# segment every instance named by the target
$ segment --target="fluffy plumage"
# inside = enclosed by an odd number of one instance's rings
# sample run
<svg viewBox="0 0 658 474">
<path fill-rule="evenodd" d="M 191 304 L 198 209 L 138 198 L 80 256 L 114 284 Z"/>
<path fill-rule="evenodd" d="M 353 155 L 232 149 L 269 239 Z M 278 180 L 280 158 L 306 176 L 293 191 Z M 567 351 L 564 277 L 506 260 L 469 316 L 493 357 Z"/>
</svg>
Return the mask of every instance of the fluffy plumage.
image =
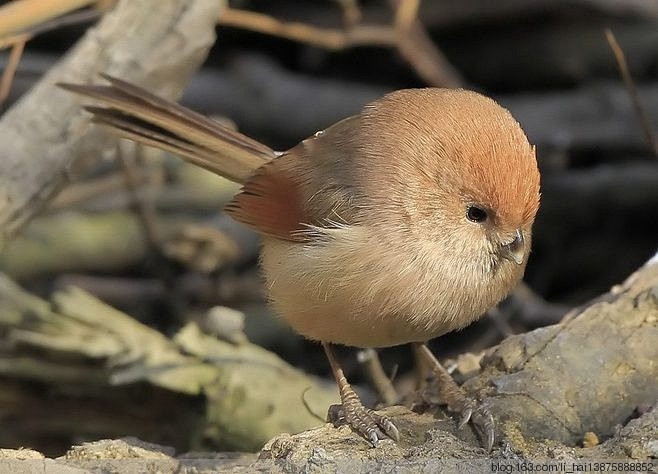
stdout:
<svg viewBox="0 0 658 474">
<path fill-rule="evenodd" d="M 280 155 L 246 137 L 208 124 L 206 119 L 148 95 L 147 101 L 139 96 L 139 91 L 111 78 L 113 87 L 68 86 L 107 103 L 110 109 L 92 109 L 99 120 L 121 130 L 131 138 L 172 151 L 245 185 L 226 211 L 263 235 L 262 266 L 273 307 L 297 331 L 310 339 L 356 346 L 379 347 L 426 340 L 469 324 L 502 299 L 522 277 L 531 239 L 531 227 L 539 204 L 539 175 L 533 150 L 516 120 L 493 100 L 465 90 L 419 89 L 398 91 L 366 106 L 360 114 L 341 121 Z M 467 218 L 467 208 L 474 205 L 487 213 L 484 222 L 473 222 Z M 517 257 L 518 263 L 509 258 L 513 244 Z M 200 123 L 201 134 L 189 130 Z M 238 153 L 230 159 L 225 158 L 237 147 Z"/>
</svg>

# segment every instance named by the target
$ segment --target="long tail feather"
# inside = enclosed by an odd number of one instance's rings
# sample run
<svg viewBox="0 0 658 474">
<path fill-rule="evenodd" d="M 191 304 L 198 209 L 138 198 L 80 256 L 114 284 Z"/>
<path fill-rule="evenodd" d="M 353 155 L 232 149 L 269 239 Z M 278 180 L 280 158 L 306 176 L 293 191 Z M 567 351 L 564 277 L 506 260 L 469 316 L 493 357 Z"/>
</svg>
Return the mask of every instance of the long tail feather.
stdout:
<svg viewBox="0 0 658 474">
<path fill-rule="evenodd" d="M 93 115 L 93 121 L 110 127 L 121 136 L 180 155 L 185 160 L 239 183 L 243 183 L 261 166 L 277 155 L 272 149 L 246 136 L 232 130 L 204 116 L 179 105 L 156 96 L 134 85 L 107 75 L 102 76 L 111 84 L 107 86 L 68 84 L 59 84 L 63 89 L 92 98 L 101 103 L 102 107 L 86 107 Z"/>
</svg>

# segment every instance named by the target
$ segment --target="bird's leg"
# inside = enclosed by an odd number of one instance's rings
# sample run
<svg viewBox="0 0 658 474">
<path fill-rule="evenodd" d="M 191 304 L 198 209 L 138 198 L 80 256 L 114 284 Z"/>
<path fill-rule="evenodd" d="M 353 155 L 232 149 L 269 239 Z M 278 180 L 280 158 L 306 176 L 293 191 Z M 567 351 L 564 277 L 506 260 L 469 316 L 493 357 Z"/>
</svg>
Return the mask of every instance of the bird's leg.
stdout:
<svg viewBox="0 0 658 474">
<path fill-rule="evenodd" d="M 440 397 L 447 405 L 448 409 L 461 415 L 459 426 L 460 430 L 470 420 L 473 425 L 480 436 L 486 448 L 490 451 L 492 448 L 494 440 L 494 423 L 493 418 L 488 408 L 482 405 L 478 405 L 473 399 L 468 397 L 461 387 L 459 387 L 452 377 L 436 358 L 425 343 L 414 343 L 413 347 L 418 359 L 423 360 L 428 364 L 433 374 L 436 378 L 440 393 Z"/>
<path fill-rule="evenodd" d="M 341 399 L 341 405 L 333 405 L 329 407 L 328 416 L 328 421 L 332 422 L 336 427 L 346 424 L 370 441 L 374 447 L 387 436 L 396 441 L 399 441 L 399 433 L 395 425 L 386 417 L 380 415 L 365 407 L 347 380 L 342 369 L 335 356 L 330 344 L 322 342 L 322 344 L 330 364 L 335 379 L 338 386 Z"/>
</svg>

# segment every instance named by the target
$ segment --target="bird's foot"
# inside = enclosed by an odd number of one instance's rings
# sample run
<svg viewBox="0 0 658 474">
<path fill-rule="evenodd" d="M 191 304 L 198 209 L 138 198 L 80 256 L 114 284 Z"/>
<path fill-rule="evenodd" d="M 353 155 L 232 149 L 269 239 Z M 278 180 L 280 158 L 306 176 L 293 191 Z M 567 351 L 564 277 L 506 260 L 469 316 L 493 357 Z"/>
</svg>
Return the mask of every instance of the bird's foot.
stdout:
<svg viewBox="0 0 658 474">
<path fill-rule="evenodd" d="M 452 391 L 453 400 L 445 400 L 450 410 L 459 414 L 460 418 L 458 429 L 462 429 L 469 421 L 474 428 L 487 451 L 491 451 L 494 442 L 495 426 L 493 417 L 489 408 L 483 404 L 479 404 L 474 400 L 466 395 L 460 387 L 454 386 L 458 388 L 458 392 Z"/>
<path fill-rule="evenodd" d="M 449 410 L 460 415 L 458 429 L 462 429 L 469 421 L 477 433 L 483 445 L 490 452 L 495 439 L 495 423 L 490 409 L 483 404 L 479 404 L 474 400 L 466 395 L 464 391 L 434 356 L 425 344 L 418 344 L 413 347 L 418 353 L 429 365 L 436 382 L 432 385 L 433 396 L 427 398 L 436 398 L 437 394 L 441 404 L 446 404 Z"/>
<path fill-rule="evenodd" d="M 327 417 L 328 421 L 333 423 L 335 427 L 347 425 L 369 441 L 376 448 L 379 442 L 387 437 L 399 442 L 399 431 L 393 422 L 388 418 L 378 414 L 374 411 L 365 407 L 356 395 L 353 397 L 346 397 L 341 405 L 330 405 Z"/>
</svg>

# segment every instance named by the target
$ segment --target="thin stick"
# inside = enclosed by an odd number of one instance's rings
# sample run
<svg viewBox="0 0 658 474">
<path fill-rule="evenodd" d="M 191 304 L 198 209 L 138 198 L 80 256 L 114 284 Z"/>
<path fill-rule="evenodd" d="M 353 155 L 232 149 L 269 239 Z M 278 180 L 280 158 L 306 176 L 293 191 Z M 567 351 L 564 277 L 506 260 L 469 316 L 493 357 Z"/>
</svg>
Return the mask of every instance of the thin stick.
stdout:
<svg viewBox="0 0 658 474">
<path fill-rule="evenodd" d="M 151 203 L 144 199 L 139 192 L 140 176 L 135 163 L 133 153 L 129 156 L 123 153 L 119 144 L 117 147 L 116 155 L 125 177 L 125 183 L 133 198 L 134 204 L 143 227 L 148 241 L 154 250 L 161 251 L 161 246 L 162 242 L 158 234 L 156 213 Z"/>
<path fill-rule="evenodd" d="M 358 0 L 335 0 L 340 6 L 342 11 L 344 24 L 348 27 L 351 27 L 357 24 L 361 21 L 362 15 L 361 9 L 360 9 L 358 4 Z"/>
<path fill-rule="evenodd" d="M 25 42 L 29 41 L 32 37 L 32 35 L 27 33 L 22 33 L 10 36 L 0 39 L 0 50 L 12 47 L 18 42 L 25 41 Z"/>
<path fill-rule="evenodd" d="M 93 21 L 101 17 L 103 13 L 101 9 L 86 9 L 61 16 L 34 26 L 27 31 L 32 37 L 59 28 Z"/>
<path fill-rule="evenodd" d="M 510 325 L 508 321 L 508 317 L 499 307 L 495 306 L 489 310 L 486 314 L 488 318 L 494 325 L 503 337 L 508 337 L 514 334 L 514 330 Z"/>
<path fill-rule="evenodd" d="M 307 392 L 313 388 L 314 387 L 308 386 L 303 391 L 301 395 L 301 400 L 308 413 L 312 416 L 317 419 L 322 423 L 325 423 L 327 420 L 316 413 L 315 412 L 310 405 L 307 400 L 306 397 Z"/>
<path fill-rule="evenodd" d="M 615 36 L 611 29 L 606 28 L 605 33 L 608 43 L 614 55 L 621 75 L 632 101 L 637 119 L 643 131 L 645 139 L 655 155 L 658 159 L 658 142 L 655 137 L 649 120 L 640 101 L 637 89 L 630 73 L 624 53 L 617 41 Z"/>
<path fill-rule="evenodd" d="M 418 12 L 420 5 L 420 0 L 391 0 L 390 4 L 394 10 L 394 24 L 397 40 L 396 45 L 399 53 L 416 72 L 419 77 L 427 83 L 439 87 L 448 87 L 453 88 L 460 87 L 463 82 L 458 72 L 432 40 L 418 17 Z"/>
<path fill-rule="evenodd" d="M 380 401 L 386 405 L 391 405 L 397 402 L 400 398 L 391 381 L 384 371 L 377 353 L 374 349 L 364 349 L 358 353 L 357 358 L 371 384 L 375 390 Z"/>
<path fill-rule="evenodd" d="M 394 23 L 398 31 L 405 31 L 409 30 L 417 19 L 418 14 L 418 10 L 420 6 L 420 0 L 399 0 L 393 2 L 396 6 Z"/>
<path fill-rule="evenodd" d="M 75 206 L 93 199 L 97 197 L 124 189 L 126 185 L 126 178 L 118 173 L 114 173 L 97 178 L 86 180 L 82 182 L 74 183 L 62 190 L 51 202 L 48 208 L 50 210 L 58 210 Z M 162 171 L 149 171 L 141 169 L 137 178 L 138 186 L 153 184 L 154 181 L 160 182 L 164 179 Z"/>
<path fill-rule="evenodd" d="M 14 45 L 17 41 L 25 39 L 27 41 L 40 34 L 59 28 L 93 21 L 102 16 L 102 11 L 98 9 L 92 10 L 85 10 L 62 16 L 35 26 L 25 32 L 0 39 L 0 50 Z"/>
<path fill-rule="evenodd" d="M 395 44 L 395 36 L 393 30 L 387 26 L 365 25 L 356 25 L 346 31 L 338 29 L 320 28 L 297 22 L 283 22 L 265 14 L 244 10 L 229 8 L 224 11 L 218 19 L 218 24 L 225 26 L 235 27 L 305 43 L 331 50 L 338 50 L 357 45 L 386 45 L 391 46 Z"/>
<path fill-rule="evenodd" d="M 16 0 L 0 7 L 0 37 L 11 35 L 22 31 L 46 21 L 84 6 L 92 3 L 96 0 Z"/>
<path fill-rule="evenodd" d="M 225 10 L 218 19 L 218 24 L 226 26 L 235 27 L 305 43 L 330 50 L 340 50 L 357 46 L 372 46 L 395 47 L 402 56 L 423 80 L 432 85 L 443 87 L 457 87 L 462 84 L 458 73 L 432 41 L 419 20 L 418 15 L 420 0 L 392 0 L 395 16 L 394 25 L 369 25 L 357 23 L 354 15 L 345 19 L 346 29 L 320 28 L 298 22 L 283 22 L 268 15 L 250 11 L 230 8 Z M 344 0 L 338 0 L 345 9 L 354 2 Z"/>
<path fill-rule="evenodd" d="M 23 37 L 14 44 L 11 50 L 7 64 L 0 80 L 0 109 L 1 109 L 10 92 L 12 83 L 26 43 L 27 38 Z"/>
</svg>

